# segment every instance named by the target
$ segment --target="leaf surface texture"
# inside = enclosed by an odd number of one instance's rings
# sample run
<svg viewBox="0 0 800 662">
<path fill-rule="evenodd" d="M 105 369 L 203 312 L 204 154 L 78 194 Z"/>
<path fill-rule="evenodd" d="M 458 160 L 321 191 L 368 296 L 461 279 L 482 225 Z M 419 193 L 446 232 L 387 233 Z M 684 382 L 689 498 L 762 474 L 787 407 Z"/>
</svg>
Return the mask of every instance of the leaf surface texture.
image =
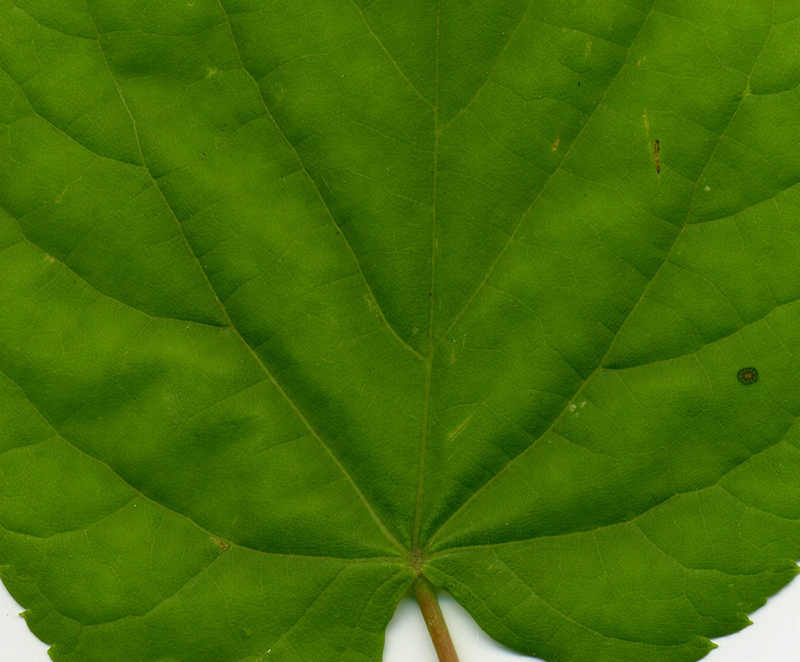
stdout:
<svg viewBox="0 0 800 662">
<path fill-rule="evenodd" d="M 0 559 L 3 579 L 57 662 L 379 662 L 384 629 L 418 569 L 462 603 L 489 634 L 511 648 L 555 662 L 690 662 L 707 654 L 713 638 L 741 629 L 750 613 L 794 576 L 800 551 L 800 390 L 797 378 L 800 347 L 800 104 L 800 7 L 792 0 L 496 0 L 317 0 L 0 0 Z M 759 380 L 744 384 L 736 373 L 753 366 Z"/>
</svg>

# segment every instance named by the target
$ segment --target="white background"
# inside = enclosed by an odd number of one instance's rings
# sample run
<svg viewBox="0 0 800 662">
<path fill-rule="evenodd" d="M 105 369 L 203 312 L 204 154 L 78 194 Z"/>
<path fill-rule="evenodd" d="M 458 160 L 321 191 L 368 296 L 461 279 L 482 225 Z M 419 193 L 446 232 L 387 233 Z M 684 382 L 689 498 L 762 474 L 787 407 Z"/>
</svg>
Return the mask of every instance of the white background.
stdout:
<svg viewBox="0 0 800 662">
<path fill-rule="evenodd" d="M 722 647 L 711 652 L 702 662 L 800 662 L 800 578 L 780 593 L 769 600 L 766 606 L 750 617 L 755 623 L 740 633 L 718 640 Z M 415 601 L 406 599 L 401 602 L 388 630 L 384 662 L 438 662 Z M 490 640 L 477 626 L 468 614 L 448 596 L 440 595 L 440 602 L 462 662 L 531 662 L 531 658 L 523 657 L 507 651 Z M 51 662 L 46 652 L 47 647 L 30 633 L 23 619 L 17 615 L 21 610 L 0 583 L 0 659 L 4 662 Z"/>
</svg>

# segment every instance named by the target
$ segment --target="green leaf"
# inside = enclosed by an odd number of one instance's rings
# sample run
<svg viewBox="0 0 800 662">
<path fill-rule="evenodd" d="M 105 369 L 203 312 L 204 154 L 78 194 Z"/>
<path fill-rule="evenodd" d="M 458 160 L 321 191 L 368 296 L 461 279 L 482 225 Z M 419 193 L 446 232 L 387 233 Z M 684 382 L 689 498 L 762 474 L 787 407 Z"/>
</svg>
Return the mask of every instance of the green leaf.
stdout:
<svg viewBox="0 0 800 662">
<path fill-rule="evenodd" d="M 511 648 L 555 662 L 685 662 L 704 657 L 713 638 L 742 629 L 750 612 L 795 576 L 800 549 L 800 271 L 800 58 L 800 5 L 794 0 L 373 0 L 0 0 L 0 559 L 3 579 L 57 662 L 379 661 L 387 622 L 419 572 L 455 597 L 490 635 Z"/>
</svg>

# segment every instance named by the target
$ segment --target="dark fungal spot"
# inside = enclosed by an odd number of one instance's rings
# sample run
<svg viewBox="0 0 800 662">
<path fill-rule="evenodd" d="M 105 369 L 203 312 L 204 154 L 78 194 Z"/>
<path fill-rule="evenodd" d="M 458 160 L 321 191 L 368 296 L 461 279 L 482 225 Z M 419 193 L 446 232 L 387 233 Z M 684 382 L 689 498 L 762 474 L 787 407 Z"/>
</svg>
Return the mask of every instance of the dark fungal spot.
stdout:
<svg viewBox="0 0 800 662">
<path fill-rule="evenodd" d="M 755 368 L 751 367 L 746 367 L 739 370 L 737 374 L 737 377 L 740 382 L 745 385 L 749 385 L 754 383 L 758 381 L 758 372 Z"/>
<path fill-rule="evenodd" d="M 660 142 L 657 138 L 654 142 L 654 158 L 657 174 L 659 176 L 661 171 L 660 156 Z"/>
</svg>

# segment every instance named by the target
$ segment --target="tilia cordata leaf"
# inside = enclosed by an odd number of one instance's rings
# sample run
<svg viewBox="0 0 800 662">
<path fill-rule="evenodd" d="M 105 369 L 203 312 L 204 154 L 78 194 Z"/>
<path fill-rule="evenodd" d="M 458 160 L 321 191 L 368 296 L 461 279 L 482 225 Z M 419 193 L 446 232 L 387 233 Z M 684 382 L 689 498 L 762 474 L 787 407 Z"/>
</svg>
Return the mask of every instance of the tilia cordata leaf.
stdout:
<svg viewBox="0 0 800 662">
<path fill-rule="evenodd" d="M 456 659 L 436 604 L 436 590 L 447 590 L 499 643 L 549 662 L 692 662 L 706 655 L 714 638 L 744 628 L 748 614 L 795 576 L 800 552 L 800 138 L 800 5 L 794 0 L 122 0 L 0 0 L 0 560 L 3 580 L 56 662 L 380 662 L 386 625 L 404 594 L 417 595 L 444 662 Z"/>
</svg>

